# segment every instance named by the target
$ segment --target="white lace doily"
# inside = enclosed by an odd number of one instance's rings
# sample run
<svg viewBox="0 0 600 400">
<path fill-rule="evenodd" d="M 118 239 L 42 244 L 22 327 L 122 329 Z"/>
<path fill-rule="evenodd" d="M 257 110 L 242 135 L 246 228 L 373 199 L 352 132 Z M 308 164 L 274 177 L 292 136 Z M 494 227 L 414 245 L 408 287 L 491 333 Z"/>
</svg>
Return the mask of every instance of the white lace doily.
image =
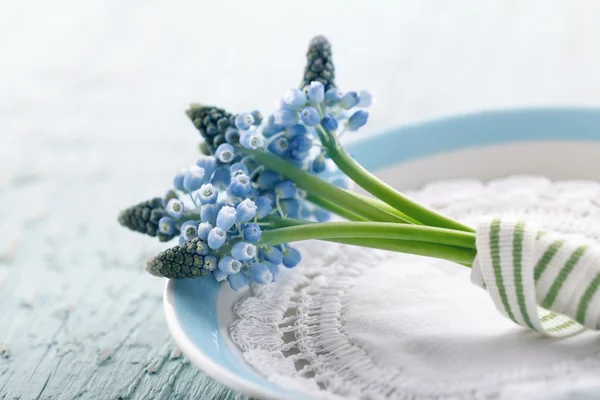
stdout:
<svg viewBox="0 0 600 400">
<path fill-rule="evenodd" d="M 600 384 L 596 383 L 600 368 L 600 334 L 589 332 L 566 339 L 555 340 L 524 330 L 498 314 L 487 294 L 470 283 L 469 269 L 443 261 L 340 245 L 309 242 L 302 244 L 303 261 L 299 267 L 282 275 L 276 284 L 251 286 L 251 295 L 234 306 L 237 318 L 230 328 L 232 339 L 241 348 L 248 363 L 269 379 L 290 389 L 323 399 L 416 399 L 551 398 L 578 391 L 600 395 Z M 600 239 L 600 183 L 579 181 L 552 182 L 545 178 L 520 176 L 500 179 L 484 184 L 477 181 L 458 180 L 435 183 L 409 195 L 473 226 L 482 215 L 508 215 L 526 219 L 552 230 Z"/>
</svg>

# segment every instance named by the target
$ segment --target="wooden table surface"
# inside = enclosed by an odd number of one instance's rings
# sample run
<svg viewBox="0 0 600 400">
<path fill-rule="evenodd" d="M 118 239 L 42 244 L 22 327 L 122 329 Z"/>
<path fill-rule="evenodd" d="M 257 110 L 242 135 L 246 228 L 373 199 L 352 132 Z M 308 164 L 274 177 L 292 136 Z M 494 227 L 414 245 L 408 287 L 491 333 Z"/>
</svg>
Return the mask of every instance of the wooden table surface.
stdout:
<svg viewBox="0 0 600 400">
<path fill-rule="evenodd" d="M 600 29 L 596 19 L 600 8 L 595 1 L 432 1 L 428 2 L 386 1 L 219 2 L 59 0 L 51 2 L 24 0 L 3 2 L 0 17 L 0 399 L 228 399 L 238 397 L 196 371 L 173 346 L 163 318 L 161 299 L 164 282 L 143 273 L 143 260 L 166 246 L 117 226 L 116 217 L 120 208 L 162 193 L 169 186 L 173 172 L 194 162 L 199 135 L 182 112 L 190 102 L 216 104 L 237 112 L 260 108 L 269 112 L 274 100 L 300 81 L 307 42 L 313 34 L 325 33 L 333 43 L 340 87 L 348 89 L 369 88 L 377 97 L 368 131 L 431 117 L 482 109 L 536 105 L 600 105 Z"/>
</svg>

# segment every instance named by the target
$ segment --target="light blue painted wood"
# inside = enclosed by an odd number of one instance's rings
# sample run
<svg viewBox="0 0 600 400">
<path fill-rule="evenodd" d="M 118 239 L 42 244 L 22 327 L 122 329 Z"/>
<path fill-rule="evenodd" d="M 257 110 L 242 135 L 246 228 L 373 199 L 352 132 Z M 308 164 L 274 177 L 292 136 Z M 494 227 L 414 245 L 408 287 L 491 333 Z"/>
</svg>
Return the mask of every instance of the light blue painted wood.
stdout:
<svg viewBox="0 0 600 400">
<path fill-rule="evenodd" d="M 315 33 L 325 33 L 332 39 L 340 84 L 346 89 L 370 88 L 378 97 L 368 129 L 375 131 L 400 122 L 471 110 L 528 104 L 598 104 L 600 59 L 594 43 L 598 34 L 593 1 L 586 10 L 561 1 L 535 8 L 534 2 L 482 2 L 471 0 L 448 6 L 443 2 L 360 2 L 308 0 L 293 2 L 170 2 L 86 0 L 25 0 L 2 5 L 0 24 L 0 399 L 151 399 L 155 398 L 208 399 L 228 398 L 228 393 L 177 356 L 166 329 L 160 305 L 163 283 L 141 272 L 144 259 L 165 246 L 120 228 L 115 220 L 120 207 L 157 195 L 168 188 L 172 172 L 194 160 L 198 135 L 182 113 L 188 102 L 216 103 L 237 112 L 258 107 L 269 111 L 274 99 L 300 80 L 306 43 Z"/>
</svg>

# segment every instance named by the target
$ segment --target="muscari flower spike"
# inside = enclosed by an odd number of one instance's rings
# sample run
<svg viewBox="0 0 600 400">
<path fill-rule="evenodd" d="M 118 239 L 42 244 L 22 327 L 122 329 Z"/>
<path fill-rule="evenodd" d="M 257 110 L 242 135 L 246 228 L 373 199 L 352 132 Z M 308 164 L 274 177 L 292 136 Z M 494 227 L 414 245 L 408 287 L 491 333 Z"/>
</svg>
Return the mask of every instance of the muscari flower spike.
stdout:
<svg viewBox="0 0 600 400">
<path fill-rule="evenodd" d="M 120 217 L 126 227 L 165 239 L 179 235 L 179 245 L 151 257 L 146 264 L 147 271 L 153 275 L 172 279 L 210 276 L 218 282 L 227 281 L 234 290 L 243 290 L 250 282 L 265 283 L 278 280 L 281 265 L 288 268 L 295 267 L 301 260 L 300 252 L 288 244 L 273 246 L 263 246 L 260 241 L 265 230 L 270 230 L 268 219 L 272 215 L 280 218 L 299 217 L 320 221 L 328 220 L 331 213 L 306 201 L 304 192 L 297 189 L 293 181 L 286 179 L 277 172 L 256 163 L 246 151 L 262 151 L 271 153 L 331 183 L 344 182 L 342 173 L 328 166 L 326 152 L 313 144 L 319 139 L 317 132 L 321 127 L 337 134 L 357 129 L 367 122 L 368 112 L 355 108 L 368 106 L 373 100 L 368 92 L 342 92 L 335 87 L 335 76 L 330 43 L 320 35 L 311 41 L 307 55 L 307 63 L 301 87 L 288 90 L 277 103 L 277 108 L 272 115 L 265 117 L 257 111 L 234 114 L 217 107 L 198 105 L 191 106 L 187 114 L 203 137 L 202 154 L 195 164 L 176 173 L 173 180 L 174 190 L 164 197 L 145 202 L 124 211 Z"/>
</svg>

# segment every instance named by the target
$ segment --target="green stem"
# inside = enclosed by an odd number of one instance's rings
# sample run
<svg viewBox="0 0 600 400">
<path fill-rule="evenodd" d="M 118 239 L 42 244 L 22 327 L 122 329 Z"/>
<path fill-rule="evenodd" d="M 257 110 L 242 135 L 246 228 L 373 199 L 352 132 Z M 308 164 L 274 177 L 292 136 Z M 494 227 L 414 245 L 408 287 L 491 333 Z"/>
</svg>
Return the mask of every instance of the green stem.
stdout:
<svg viewBox="0 0 600 400">
<path fill-rule="evenodd" d="M 258 243 L 260 245 L 271 246 L 290 242 L 314 239 L 366 238 L 391 239 L 413 242 L 423 242 L 475 250 L 475 234 L 441 228 L 392 223 L 370 222 L 331 222 L 329 223 L 316 223 L 285 227 L 264 232 Z"/>
<path fill-rule="evenodd" d="M 255 160 L 291 180 L 299 187 L 309 193 L 314 194 L 347 210 L 368 220 L 374 221 L 404 223 L 409 222 L 394 214 L 388 212 L 359 199 L 351 194 L 307 172 L 276 156 L 263 151 L 255 151 L 245 150 L 255 158 Z"/>
<path fill-rule="evenodd" d="M 362 200 L 382 209 L 401 217 L 406 220 L 413 224 L 420 225 L 424 224 L 412 218 L 400 211 L 394 208 L 388 204 L 376 198 L 364 195 L 359 193 L 353 192 L 348 192 Z"/>
<path fill-rule="evenodd" d="M 359 238 L 353 238 L 349 239 L 328 239 L 327 241 L 338 243 L 398 252 L 447 260 L 464 266 L 471 267 L 476 254 L 475 250 L 458 247 L 421 242 L 397 240 L 391 239 L 375 239 L 369 238 L 365 239 Z"/>
<path fill-rule="evenodd" d="M 314 204 L 335 214 L 341 217 L 351 221 L 367 221 L 366 219 L 343 208 L 332 202 L 330 202 L 312 193 L 307 193 L 306 199 Z"/>
<path fill-rule="evenodd" d="M 329 156 L 340 169 L 351 179 L 368 192 L 389 205 L 426 225 L 459 230 L 467 232 L 473 232 L 472 228 L 466 226 L 452 219 L 442 215 L 415 202 L 405 196 L 373 175 L 352 158 L 339 143 L 336 136 L 319 125 L 317 131 L 322 142 L 326 149 Z"/>
</svg>

